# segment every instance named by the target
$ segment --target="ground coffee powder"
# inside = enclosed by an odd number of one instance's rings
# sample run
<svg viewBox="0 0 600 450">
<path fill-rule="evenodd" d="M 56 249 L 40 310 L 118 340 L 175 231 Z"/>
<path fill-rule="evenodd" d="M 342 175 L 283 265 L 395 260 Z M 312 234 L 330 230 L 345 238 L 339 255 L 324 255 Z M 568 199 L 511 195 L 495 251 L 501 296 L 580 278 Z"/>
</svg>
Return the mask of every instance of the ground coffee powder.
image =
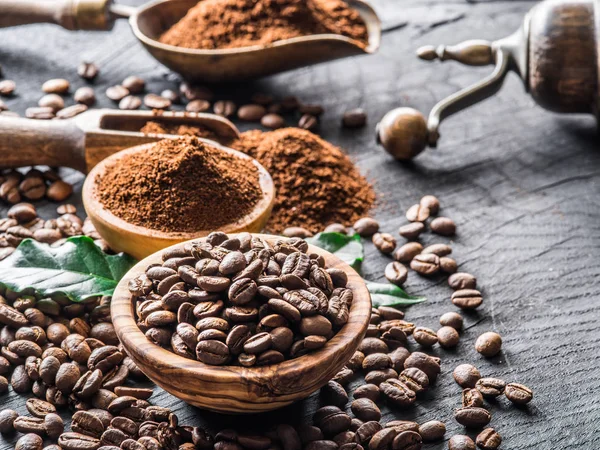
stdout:
<svg viewBox="0 0 600 450">
<path fill-rule="evenodd" d="M 108 167 L 105 173 L 97 176 L 97 194 L 101 203 L 115 215 L 133 224 L 168 232 L 190 232 L 200 230 L 213 230 L 235 221 L 251 211 L 262 196 L 258 179 L 258 171 L 251 161 L 239 158 L 204 144 L 195 137 L 183 137 L 177 140 L 164 140 L 157 143 L 146 152 L 125 156 L 118 163 Z"/>
<path fill-rule="evenodd" d="M 333 223 L 351 224 L 368 213 L 375 200 L 375 194 L 372 187 L 342 150 L 308 131 L 296 128 L 286 128 L 270 132 L 263 132 L 255 130 L 242 133 L 240 139 L 231 143 L 231 147 L 244 152 L 255 158 L 271 173 L 276 189 L 276 201 L 271 218 L 267 225 L 267 231 L 278 233 L 290 226 L 301 226 L 313 232 L 321 231 L 326 225 Z"/>
<path fill-rule="evenodd" d="M 316 34 L 339 34 L 355 39 L 366 45 L 368 37 L 365 25 L 357 11 L 349 8 L 344 0 L 203 0 L 189 10 L 187 14 L 160 37 L 160 42 L 175 46 L 199 49 L 213 49 L 236 48 L 253 45 L 263 45 L 288 38 Z"/>
</svg>

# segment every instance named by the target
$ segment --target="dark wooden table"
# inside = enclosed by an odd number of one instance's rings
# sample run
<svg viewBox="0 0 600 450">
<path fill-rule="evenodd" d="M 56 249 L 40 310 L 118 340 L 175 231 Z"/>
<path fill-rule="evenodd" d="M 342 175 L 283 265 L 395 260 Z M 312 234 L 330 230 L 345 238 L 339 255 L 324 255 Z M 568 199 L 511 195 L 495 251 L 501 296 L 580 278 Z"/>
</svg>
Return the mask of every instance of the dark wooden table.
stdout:
<svg viewBox="0 0 600 450">
<path fill-rule="evenodd" d="M 450 373 L 459 362 L 474 362 L 485 375 L 521 382 L 535 389 L 535 399 L 527 409 L 516 409 L 503 399 L 491 405 L 492 424 L 504 438 L 502 449 L 600 449 L 600 333 L 600 157 L 595 122 L 591 117 L 560 117 L 540 110 L 526 94 L 518 77 L 510 75 L 501 94 L 449 120 L 441 129 L 443 136 L 439 149 L 420 156 L 413 164 L 396 163 L 374 143 L 374 126 L 387 110 L 404 104 L 427 112 L 437 100 L 478 79 L 491 69 L 468 69 L 453 63 L 425 63 L 414 57 L 414 49 L 423 44 L 455 43 L 468 38 L 500 39 L 517 28 L 532 2 L 513 1 L 373 0 L 386 28 L 380 53 L 299 70 L 250 84 L 215 88 L 219 95 L 243 103 L 252 92 L 263 91 L 279 96 L 296 95 L 306 102 L 322 103 L 326 109 L 321 128 L 323 137 L 345 148 L 376 187 L 381 198 L 375 214 L 386 231 L 394 232 L 404 222 L 403 212 L 424 194 L 433 193 L 442 200 L 444 214 L 456 219 L 459 231 L 452 245 L 461 270 L 476 274 L 485 297 L 484 307 L 476 316 L 467 316 L 467 328 L 456 351 L 434 350 L 443 360 L 443 373 L 436 386 L 410 412 L 384 408 L 385 419 L 443 420 L 449 429 L 445 438 L 464 431 L 453 419 L 453 410 L 460 404 L 460 391 Z M 20 113 L 37 102 L 43 80 L 66 76 L 75 88 L 85 84 L 76 74 L 76 65 L 85 58 L 100 64 L 101 74 L 95 83 L 100 107 L 115 107 L 103 94 L 106 87 L 118 83 L 132 73 L 146 78 L 149 92 L 177 87 L 177 77 L 151 59 L 134 39 L 124 21 L 110 33 L 71 33 L 47 24 L 0 30 L 0 61 L 6 76 L 18 83 L 17 95 L 6 103 Z M 282 419 L 292 423 L 309 420 L 319 401 L 318 396 L 264 417 L 222 417 L 192 408 L 158 389 L 151 401 L 174 409 L 184 424 L 205 423 L 214 430 L 226 426 L 259 430 Z M 408 309 L 407 319 L 437 329 L 440 314 L 454 309 L 449 300 L 450 290 L 442 280 L 434 282 L 410 275 L 407 290 L 428 296 L 428 302 Z M 482 359 L 472 347 L 477 336 L 488 329 L 498 331 L 505 341 L 502 355 L 491 360 Z M 342 112 L 359 105 L 369 113 L 369 127 L 358 131 L 343 130 L 339 124 Z M 381 280 L 386 260 L 368 244 L 363 274 L 368 280 Z M 24 399 L 13 394 L 0 397 L 2 405 L 24 412 Z M 65 177 L 78 185 L 74 202 L 80 204 L 81 174 L 64 171 Z M 38 205 L 43 218 L 54 217 L 54 204 Z M 0 448 L 10 448 L 15 439 L 1 440 Z M 441 443 L 426 448 L 447 448 Z M 428 237 L 426 242 L 445 241 Z"/>
</svg>

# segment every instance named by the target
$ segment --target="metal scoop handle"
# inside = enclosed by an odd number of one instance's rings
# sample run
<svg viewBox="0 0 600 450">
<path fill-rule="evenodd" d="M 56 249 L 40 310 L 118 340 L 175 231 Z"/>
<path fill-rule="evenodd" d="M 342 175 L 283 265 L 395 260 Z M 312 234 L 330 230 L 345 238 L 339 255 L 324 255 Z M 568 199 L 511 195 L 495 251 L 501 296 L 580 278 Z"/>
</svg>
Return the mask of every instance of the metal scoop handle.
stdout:
<svg viewBox="0 0 600 450">
<path fill-rule="evenodd" d="M 68 30 L 81 30 L 100 31 L 112 29 L 115 20 L 118 16 L 111 12 L 112 0 L 0 0 L 0 28 L 37 23 L 50 23 L 59 25 Z"/>
</svg>

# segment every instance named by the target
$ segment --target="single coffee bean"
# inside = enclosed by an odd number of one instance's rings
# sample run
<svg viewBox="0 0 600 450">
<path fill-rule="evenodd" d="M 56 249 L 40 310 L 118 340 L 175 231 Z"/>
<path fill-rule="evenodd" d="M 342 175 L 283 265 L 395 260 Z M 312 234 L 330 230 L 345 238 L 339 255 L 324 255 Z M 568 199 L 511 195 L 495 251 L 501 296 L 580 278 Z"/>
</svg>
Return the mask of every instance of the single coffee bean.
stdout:
<svg viewBox="0 0 600 450">
<path fill-rule="evenodd" d="M 355 389 L 352 396 L 356 399 L 367 398 L 375 402 L 380 398 L 380 391 L 378 386 L 373 384 L 363 384 Z"/>
<path fill-rule="evenodd" d="M 135 94 L 139 94 L 143 92 L 145 88 L 145 80 L 137 76 L 132 75 L 125 78 L 121 84 L 123 87 L 127 89 L 130 93 Z"/>
<path fill-rule="evenodd" d="M 229 359 L 229 349 L 225 343 L 215 340 L 199 341 L 196 350 L 196 355 L 199 360 L 207 364 L 216 365 L 221 365 L 226 363 Z"/>
<path fill-rule="evenodd" d="M 261 105 L 257 104 L 248 104 L 240 107 L 237 112 L 239 119 L 244 121 L 255 122 L 259 122 L 263 116 L 265 116 L 267 112 L 265 107 Z"/>
<path fill-rule="evenodd" d="M 379 251 L 385 254 L 389 254 L 393 252 L 396 246 L 396 240 L 391 234 L 385 233 L 375 233 L 372 238 L 372 242 Z"/>
<path fill-rule="evenodd" d="M 72 418 L 71 427 L 72 431 L 97 438 L 100 438 L 105 430 L 105 426 L 97 416 L 87 411 L 76 411 Z"/>
<path fill-rule="evenodd" d="M 448 326 L 453 328 L 458 331 L 462 330 L 463 326 L 463 317 L 459 314 L 455 312 L 449 312 L 442 315 L 439 320 L 440 324 L 444 327 Z"/>
<path fill-rule="evenodd" d="M 416 399 L 416 393 L 409 388 L 404 382 L 395 378 L 390 378 L 380 384 L 379 389 L 386 399 L 398 406 L 403 407 L 407 407 L 415 403 Z"/>
<path fill-rule="evenodd" d="M 403 382 L 413 391 L 417 394 L 421 393 L 428 389 L 429 385 L 429 379 L 427 375 L 421 370 L 414 367 L 403 369 L 399 376 L 399 380 Z"/>
<path fill-rule="evenodd" d="M 440 260 L 440 269 L 444 272 L 450 274 L 452 274 L 456 272 L 458 267 L 457 262 L 453 259 L 449 257 L 441 257 Z"/>
<path fill-rule="evenodd" d="M 456 435 L 452 436 L 448 443 L 448 450 L 476 450 L 476 446 L 472 439 L 468 436 L 464 435 Z"/>
<path fill-rule="evenodd" d="M 3 96 L 9 96 L 13 94 L 16 88 L 16 84 L 14 81 L 10 80 L 0 80 L 0 95 Z"/>
<path fill-rule="evenodd" d="M 426 195 L 421 198 L 421 199 L 419 203 L 422 207 L 424 207 L 428 208 L 431 214 L 435 215 L 439 212 L 440 204 L 439 200 L 435 196 L 431 195 Z"/>
<path fill-rule="evenodd" d="M 517 405 L 523 405 L 529 403 L 533 398 L 533 392 L 531 389 L 524 385 L 516 383 L 510 383 L 506 385 L 504 393 L 507 398 L 513 403 Z"/>
<path fill-rule="evenodd" d="M 459 290 L 456 290 L 452 295 L 451 299 L 453 304 L 462 309 L 467 310 L 472 310 L 478 308 L 483 303 L 483 299 L 481 294 L 478 290 L 470 289 L 463 289 Z"/>
<path fill-rule="evenodd" d="M 480 373 L 478 369 L 472 365 L 468 364 L 461 364 L 454 369 L 453 374 L 454 379 L 458 385 L 464 388 L 474 388 L 477 382 L 481 377 Z"/>
<path fill-rule="evenodd" d="M 422 424 L 419 427 L 419 432 L 424 442 L 432 442 L 441 440 L 445 434 L 446 430 L 446 427 L 444 423 L 436 420 L 432 420 Z"/>
<path fill-rule="evenodd" d="M 430 253 L 435 254 L 440 257 L 440 258 L 448 255 L 452 252 L 452 248 L 449 246 L 445 244 L 433 244 L 423 249 L 422 253 L 426 253 L 426 254 Z"/>
<path fill-rule="evenodd" d="M 455 328 L 448 326 L 444 326 L 437 331 L 437 336 L 439 344 L 444 348 L 453 348 L 457 346 L 459 342 L 460 338 L 458 332 Z"/>
<path fill-rule="evenodd" d="M 54 118 L 55 114 L 53 107 L 44 106 L 42 107 L 31 107 L 26 109 L 25 114 L 26 118 L 41 120 L 48 120 Z"/>
<path fill-rule="evenodd" d="M 48 413 L 44 418 L 44 425 L 45 431 L 47 435 L 50 439 L 58 439 L 60 435 L 64 432 L 64 423 L 62 418 L 58 414 L 54 413 Z"/>
<path fill-rule="evenodd" d="M 302 129 L 309 130 L 315 130 L 318 126 L 319 122 L 317 117 L 313 115 L 309 114 L 303 114 L 300 119 L 298 123 L 298 127 Z"/>
<path fill-rule="evenodd" d="M 80 77 L 86 80 L 90 81 L 96 78 L 99 72 L 98 66 L 92 62 L 88 62 L 84 61 L 78 67 L 77 72 Z"/>
<path fill-rule="evenodd" d="M 476 351 L 486 357 L 493 357 L 497 355 L 501 350 L 502 346 L 502 339 L 500 335 L 494 332 L 486 332 L 479 336 L 476 341 L 475 346 Z"/>
<path fill-rule="evenodd" d="M 437 343 L 438 339 L 436 332 L 431 329 L 424 327 L 416 327 L 413 333 L 413 337 L 416 342 L 422 346 L 426 347 L 430 347 Z"/>
<path fill-rule="evenodd" d="M 61 435 L 58 440 L 58 445 L 64 450 L 96 450 L 100 447 L 101 443 L 99 439 L 79 433 L 75 432 L 66 432 Z"/>
<path fill-rule="evenodd" d="M 382 353 L 375 353 L 367 355 L 363 360 L 362 365 L 363 370 L 367 371 L 376 370 L 382 370 L 391 367 L 392 362 L 390 357 L 386 354 Z"/>
<path fill-rule="evenodd" d="M 501 436 L 492 428 L 487 428 L 477 435 L 476 440 L 476 445 L 482 450 L 495 450 L 500 447 L 502 440 Z"/>
<path fill-rule="evenodd" d="M 139 97 L 131 95 L 127 95 L 127 96 L 121 99 L 118 106 L 120 110 L 136 110 L 140 108 L 142 104 L 142 100 Z"/>
<path fill-rule="evenodd" d="M 171 101 L 165 98 L 155 94 L 150 93 L 144 96 L 143 102 L 145 106 L 151 109 L 167 109 L 171 107 Z"/>
<path fill-rule="evenodd" d="M 472 388 L 465 388 L 462 393 L 462 407 L 479 407 L 483 406 L 483 397 L 480 391 L 476 389 Z"/>
<path fill-rule="evenodd" d="M 43 439 L 39 436 L 32 433 L 28 433 L 18 439 L 15 445 L 15 450 L 42 450 L 43 446 Z"/>
<path fill-rule="evenodd" d="M 16 431 L 23 433 L 34 433 L 40 435 L 44 435 L 45 433 L 44 419 L 35 417 L 19 416 L 14 420 L 13 425 Z"/>
<path fill-rule="evenodd" d="M 19 365 L 15 367 L 15 368 L 11 376 L 11 386 L 15 392 L 23 394 L 27 393 L 31 390 L 32 382 L 27 373 L 26 369 L 24 365 Z M 5 357 L 8 353 L 4 353 Z"/>
<path fill-rule="evenodd" d="M 417 242 L 409 242 L 400 247 L 394 252 L 393 256 L 396 261 L 403 263 L 410 263 L 411 260 L 423 250 L 423 246 Z"/>
<path fill-rule="evenodd" d="M 453 236 L 456 232 L 456 226 L 454 222 L 450 219 L 446 217 L 436 217 L 430 224 L 431 231 L 437 234 L 445 236 Z"/>
<path fill-rule="evenodd" d="M 326 436 L 333 436 L 341 432 L 349 429 L 351 421 L 350 416 L 335 406 L 326 406 L 317 410 L 313 416 L 313 420 L 317 426 L 321 429 Z"/>
<path fill-rule="evenodd" d="M 476 389 L 485 397 L 495 398 L 503 394 L 506 386 L 506 382 L 500 379 L 488 377 L 479 379 L 476 384 Z"/>
<path fill-rule="evenodd" d="M 68 119 L 76 116 L 88 110 L 88 106 L 83 104 L 75 104 L 62 109 L 56 113 L 56 118 L 61 119 Z M 57 201 L 63 201 L 61 200 L 54 200 Z M 61 180 L 57 180 L 57 182 Z"/>
<path fill-rule="evenodd" d="M 285 119 L 278 114 L 270 113 L 265 115 L 261 119 L 261 125 L 266 128 L 271 129 L 277 129 L 281 128 L 285 126 Z"/>
<path fill-rule="evenodd" d="M 415 256 L 411 262 L 410 261 L 410 266 L 413 270 L 421 275 L 428 276 L 434 275 L 438 272 L 440 268 L 440 264 L 439 257 L 434 254 L 420 254 Z"/>
<path fill-rule="evenodd" d="M 354 223 L 353 227 L 356 233 L 363 237 L 367 237 L 372 235 L 376 233 L 379 229 L 379 223 L 375 220 L 369 217 L 365 217 L 360 219 Z"/>
<path fill-rule="evenodd" d="M 367 115 L 365 111 L 361 108 L 356 108 L 347 111 L 343 114 L 342 121 L 342 125 L 347 128 L 360 128 L 365 126 L 367 121 Z"/>
<path fill-rule="evenodd" d="M 237 107 L 235 103 L 231 101 L 225 101 L 221 100 L 214 103 L 213 108 L 214 113 L 221 116 L 225 117 L 229 117 L 236 113 Z"/>
<path fill-rule="evenodd" d="M 327 402 L 328 404 L 344 408 L 348 401 L 348 395 L 346 391 L 341 384 L 335 381 L 331 380 L 328 384 L 321 388 L 321 393 Z"/>
<path fill-rule="evenodd" d="M 491 416 L 489 412 L 485 409 L 480 407 L 465 407 L 455 410 L 455 420 L 462 425 L 469 428 L 481 428 L 488 424 L 491 420 Z"/>
<path fill-rule="evenodd" d="M 186 111 L 191 112 L 199 113 L 208 111 L 210 108 L 210 104 L 211 103 L 206 100 L 201 99 L 197 99 L 190 102 L 186 105 Z"/>
<path fill-rule="evenodd" d="M 48 107 L 52 108 L 55 113 L 59 110 L 64 108 L 65 105 L 64 100 L 60 95 L 56 94 L 45 94 L 38 102 L 38 106 L 43 107 Z"/>
<path fill-rule="evenodd" d="M 369 450 L 386 450 L 390 449 L 394 440 L 398 433 L 394 428 L 384 428 L 374 434 L 369 442 Z"/>
<path fill-rule="evenodd" d="M 448 283 L 451 288 L 455 290 L 470 289 L 476 289 L 476 279 L 473 275 L 466 273 L 462 272 L 458 272 L 451 275 L 448 279 Z"/>
<path fill-rule="evenodd" d="M 416 240 L 419 236 L 425 229 L 425 225 L 421 222 L 413 222 L 406 225 L 401 226 L 398 230 L 400 235 L 408 240 Z"/>
<path fill-rule="evenodd" d="M 70 87 L 70 83 L 65 79 L 60 79 L 52 79 L 47 81 L 42 84 L 42 90 L 46 93 L 64 94 L 67 93 Z"/>
<path fill-rule="evenodd" d="M 108 88 L 107 89 L 105 93 L 107 97 L 111 100 L 115 101 L 119 101 L 121 100 L 130 94 L 129 90 L 124 87 L 120 85 L 116 85 Z"/>
<path fill-rule="evenodd" d="M 44 418 L 48 414 L 56 412 L 56 407 L 48 402 L 35 398 L 31 398 L 26 401 L 26 407 L 30 414 L 36 417 Z"/>
<path fill-rule="evenodd" d="M 436 379 L 441 370 L 440 366 L 439 359 L 420 352 L 413 352 L 409 356 L 404 363 L 405 368 L 415 367 L 421 370 L 426 373 L 429 379 L 432 384 Z"/>
<path fill-rule="evenodd" d="M 366 422 L 369 421 L 379 421 L 381 418 L 381 411 L 373 401 L 367 398 L 360 398 L 354 400 L 351 404 L 351 409 L 353 413 L 357 418 Z"/>
<path fill-rule="evenodd" d="M 430 217 L 430 212 L 428 208 L 424 207 L 419 204 L 415 204 L 408 209 L 406 213 L 406 217 L 409 222 L 424 222 Z"/>
<path fill-rule="evenodd" d="M 19 416 L 17 412 L 13 410 L 9 409 L 4 409 L 0 411 L 0 433 L 5 434 L 11 433 L 14 429 L 14 422 Z"/>
<path fill-rule="evenodd" d="M 398 347 L 389 354 L 390 358 L 392 362 L 392 368 L 400 373 L 404 368 L 404 364 L 406 360 L 410 355 L 410 352 L 406 348 L 402 347 Z"/>
<path fill-rule="evenodd" d="M 325 232 L 334 232 L 344 234 L 348 233 L 347 232 L 347 228 L 343 224 L 337 223 L 333 223 L 329 225 L 322 231 Z"/>
</svg>

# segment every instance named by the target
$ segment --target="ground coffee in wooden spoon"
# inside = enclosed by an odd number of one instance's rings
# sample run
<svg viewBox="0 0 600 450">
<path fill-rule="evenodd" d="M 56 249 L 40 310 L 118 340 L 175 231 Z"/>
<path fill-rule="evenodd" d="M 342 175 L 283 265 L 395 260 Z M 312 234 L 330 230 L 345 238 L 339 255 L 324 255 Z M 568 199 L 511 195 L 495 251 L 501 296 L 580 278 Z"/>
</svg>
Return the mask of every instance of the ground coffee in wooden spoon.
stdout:
<svg viewBox="0 0 600 450">
<path fill-rule="evenodd" d="M 249 160 L 238 158 L 217 148 L 206 145 L 195 137 L 183 137 L 177 140 L 164 140 L 157 143 L 147 152 L 128 154 L 97 177 L 97 194 L 101 203 L 115 215 L 133 224 L 167 232 L 191 232 L 201 230 L 213 230 L 237 220 L 248 214 L 262 197 L 257 167 Z"/>
</svg>

